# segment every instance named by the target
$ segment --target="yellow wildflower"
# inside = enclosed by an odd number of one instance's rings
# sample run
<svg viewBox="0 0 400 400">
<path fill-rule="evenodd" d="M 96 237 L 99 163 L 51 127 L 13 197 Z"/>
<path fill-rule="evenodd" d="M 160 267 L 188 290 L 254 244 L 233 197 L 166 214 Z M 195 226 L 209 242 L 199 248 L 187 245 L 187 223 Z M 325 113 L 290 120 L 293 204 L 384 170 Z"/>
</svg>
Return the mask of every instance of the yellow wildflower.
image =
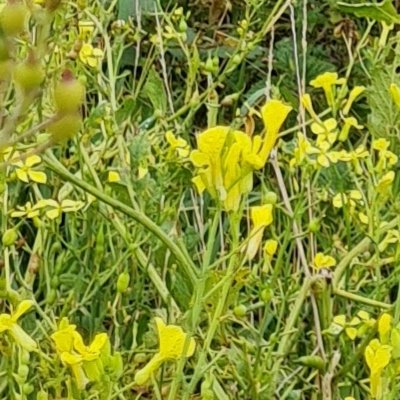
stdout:
<svg viewBox="0 0 400 400">
<path fill-rule="evenodd" d="M 387 313 L 383 313 L 378 320 L 378 331 L 381 343 L 386 344 L 389 342 L 390 337 L 390 333 L 392 329 L 392 323 L 393 319 L 392 316 Z"/>
<path fill-rule="evenodd" d="M 314 154 L 319 153 L 319 150 L 313 147 L 307 139 L 303 134 L 299 132 L 298 135 L 297 146 L 294 151 L 294 159 L 291 160 L 291 166 L 296 165 L 294 164 L 300 165 L 307 157 L 307 155 L 311 155 Z"/>
<path fill-rule="evenodd" d="M 84 44 L 83 44 L 79 52 L 79 57 L 81 61 L 82 62 L 93 68 L 95 68 L 99 69 L 101 65 L 101 64 L 104 54 L 102 50 L 98 48 L 94 48 L 91 44 L 87 43 L 86 43 Z"/>
<path fill-rule="evenodd" d="M 344 118 L 344 124 L 340 132 L 338 140 L 341 141 L 345 141 L 348 137 L 351 126 L 358 130 L 360 130 L 364 128 L 362 125 L 358 124 L 358 122 L 356 118 L 352 117 L 346 117 L 348 118 Z"/>
<path fill-rule="evenodd" d="M 346 102 L 342 111 L 345 116 L 349 113 L 353 103 L 366 89 L 364 86 L 355 86 L 350 92 L 349 96 Z"/>
<path fill-rule="evenodd" d="M 381 376 L 383 369 L 390 363 L 392 349 L 390 345 L 382 345 L 378 339 L 372 339 L 366 348 L 364 355 L 368 366 L 370 370 L 370 379 L 371 393 L 372 397 L 377 398 L 381 398 L 383 389 L 382 386 Z"/>
<path fill-rule="evenodd" d="M 339 193 L 335 195 L 333 199 L 333 203 L 334 207 L 339 208 L 343 207 L 344 205 L 348 205 L 351 209 L 355 208 L 358 202 L 361 202 L 362 198 L 362 195 L 360 191 L 356 190 L 350 190 L 347 194 L 343 193 Z"/>
<path fill-rule="evenodd" d="M 332 87 L 336 85 L 340 85 L 345 83 L 347 81 L 343 78 L 338 79 L 338 73 L 326 72 L 321 74 L 309 83 L 315 88 L 322 88 L 325 94 L 326 99 L 329 106 L 333 108 L 334 102 L 334 92 Z"/>
<path fill-rule="evenodd" d="M 324 268 L 328 269 L 335 266 L 336 265 L 336 261 L 332 256 L 326 255 L 320 252 L 319 252 L 315 255 L 313 263 L 314 268 L 318 270 Z"/>
<path fill-rule="evenodd" d="M 19 179 L 24 182 L 28 183 L 31 181 L 39 183 L 47 183 L 47 177 L 45 173 L 32 169 L 32 167 L 40 163 L 42 158 L 37 155 L 33 155 L 28 157 L 23 161 L 19 160 L 15 162 L 12 162 L 12 165 L 16 166 L 16 174 Z"/>
<path fill-rule="evenodd" d="M 388 150 L 390 143 L 387 139 L 381 138 L 382 139 L 377 139 L 372 142 L 372 148 L 378 152 L 379 156 L 379 160 L 375 168 L 378 172 L 382 172 L 388 168 L 386 167 L 391 167 L 397 163 L 398 159 L 397 155 L 392 152 Z"/>
<path fill-rule="evenodd" d="M 11 213 L 11 217 L 15 218 L 22 217 L 27 217 L 27 218 L 31 219 L 35 218 L 39 216 L 40 212 L 41 205 L 36 204 L 32 206 L 31 202 L 27 202 L 24 206 L 17 206 L 17 210 L 12 212 Z"/>
<path fill-rule="evenodd" d="M 194 353 L 196 344 L 193 338 L 190 338 L 189 343 L 186 345 L 187 334 L 183 331 L 181 327 L 173 325 L 166 325 L 161 318 L 155 318 L 155 320 L 158 332 L 159 342 L 159 350 L 145 366 L 135 374 L 135 383 L 139 385 L 145 384 L 150 378 L 153 373 L 166 361 L 178 361 L 182 356 L 191 357 Z M 186 348 L 186 353 L 184 354 L 185 346 Z"/>
<path fill-rule="evenodd" d="M 317 135 L 317 145 L 323 142 L 327 142 L 332 145 L 337 139 L 337 122 L 334 118 L 330 118 L 326 120 L 319 122 L 313 122 L 311 125 L 311 131 Z"/>
<path fill-rule="evenodd" d="M 395 175 L 394 171 L 389 171 L 389 172 L 382 176 L 379 180 L 376 187 L 376 191 L 381 194 L 382 194 L 386 193 L 391 186 L 394 180 L 395 176 Z"/>
<path fill-rule="evenodd" d="M 16 343 L 28 351 L 33 351 L 37 349 L 37 345 L 35 341 L 20 327 L 18 323 L 18 319 L 24 314 L 33 306 L 33 302 L 29 300 L 23 300 L 17 307 L 15 311 L 8 314 L 4 313 L 0 315 L 0 332 L 7 332 L 12 338 Z"/>
<path fill-rule="evenodd" d="M 249 241 L 246 250 L 246 255 L 249 260 L 252 260 L 255 256 L 260 246 L 262 239 L 263 233 L 266 227 L 270 225 L 273 221 L 273 204 L 265 204 L 267 205 L 257 206 L 251 207 L 250 211 L 253 227 L 250 232 L 249 237 Z"/>
<path fill-rule="evenodd" d="M 264 250 L 264 254 L 270 258 L 272 258 L 275 254 L 277 250 L 278 246 L 278 242 L 276 240 L 272 239 L 268 239 L 265 243 L 263 248 Z"/>
<path fill-rule="evenodd" d="M 45 211 L 45 215 L 50 219 L 55 219 L 59 217 L 62 213 L 71 212 L 76 212 L 84 206 L 84 202 L 66 199 L 59 202 L 55 200 L 51 199 L 44 199 L 37 202 L 37 207 L 42 208 L 46 207 L 50 207 L 50 210 Z"/>
</svg>

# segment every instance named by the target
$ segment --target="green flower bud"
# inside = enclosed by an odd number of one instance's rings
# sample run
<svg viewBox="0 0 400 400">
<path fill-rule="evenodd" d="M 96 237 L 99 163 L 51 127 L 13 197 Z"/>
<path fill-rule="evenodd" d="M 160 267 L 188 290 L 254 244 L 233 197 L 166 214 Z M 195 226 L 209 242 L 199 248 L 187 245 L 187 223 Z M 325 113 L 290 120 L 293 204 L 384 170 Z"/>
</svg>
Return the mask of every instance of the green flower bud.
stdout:
<svg viewBox="0 0 400 400">
<path fill-rule="evenodd" d="M 302 365 L 320 370 L 324 370 L 326 362 L 319 356 L 303 356 L 298 359 L 297 362 Z"/>
<path fill-rule="evenodd" d="M 117 289 L 119 293 L 124 293 L 127 289 L 129 285 L 130 281 L 130 276 L 128 272 L 123 272 L 118 276 L 117 285 Z"/>
<path fill-rule="evenodd" d="M 3 233 L 2 240 L 2 244 L 6 247 L 11 246 L 15 243 L 18 238 L 18 233 L 16 229 L 12 228 L 7 230 Z"/>
<path fill-rule="evenodd" d="M 263 197 L 266 204 L 270 204 L 275 205 L 277 203 L 278 197 L 276 193 L 272 191 L 268 191 Z"/>
<path fill-rule="evenodd" d="M 245 316 L 247 312 L 247 307 L 243 305 L 239 305 L 235 307 L 233 311 L 235 316 L 240 318 Z"/>
</svg>

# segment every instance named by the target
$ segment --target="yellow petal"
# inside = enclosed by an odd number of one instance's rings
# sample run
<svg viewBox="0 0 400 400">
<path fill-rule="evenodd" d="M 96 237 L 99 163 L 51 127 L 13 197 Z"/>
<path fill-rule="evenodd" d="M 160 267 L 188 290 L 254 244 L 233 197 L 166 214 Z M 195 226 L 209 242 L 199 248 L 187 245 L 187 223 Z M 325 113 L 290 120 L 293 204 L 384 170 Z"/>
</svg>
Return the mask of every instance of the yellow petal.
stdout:
<svg viewBox="0 0 400 400">
<path fill-rule="evenodd" d="M 193 150 L 190 155 L 190 159 L 191 161 L 195 167 L 201 167 L 206 166 L 210 164 L 210 159 L 208 155 L 198 150 Z"/>
<path fill-rule="evenodd" d="M 264 253 L 270 257 L 273 257 L 277 250 L 278 244 L 278 243 L 276 240 L 270 239 L 266 241 L 264 245 Z"/>
<path fill-rule="evenodd" d="M 12 320 L 15 322 L 32 307 L 34 303 L 30 300 L 23 300 L 23 301 L 19 303 L 15 311 L 15 312 L 12 313 Z"/>
<path fill-rule="evenodd" d="M 41 161 L 41 157 L 37 155 L 34 155 L 27 157 L 25 161 L 25 165 L 30 168 L 31 167 L 40 163 Z"/>
<path fill-rule="evenodd" d="M 120 182 L 121 180 L 119 173 L 116 171 L 109 171 L 107 181 L 111 183 Z"/>
<path fill-rule="evenodd" d="M 192 178 L 192 182 L 194 183 L 199 194 L 202 194 L 206 188 L 206 187 L 201 177 L 199 175 Z"/>
<path fill-rule="evenodd" d="M 265 204 L 267 205 L 257 206 L 251 207 L 250 211 L 252 223 L 255 228 L 261 227 L 265 227 L 269 225 L 273 222 L 273 205 L 271 204 Z"/>
<path fill-rule="evenodd" d="M 210 156 L 210 158 L 214 158 L 219 157 L 225 144 L 226 139 L 229 131 L 231 131 L 231 128 L 226 126 L 216 126 L 205 131 L 199 134 L 197 138 L 198 149 L 202 152 Z"/>
<path fill-rule="evenodd" d="M 392 99 L 398 108 L 400 108 L 400 89 L 396 84 L 392 83 L 390 86 L 390 91 L 392 98 Z"/>
<path fill-rule="evenodd" d="M 352 327 L 349 327 L 345 328 L 345 331 L 347 335 L 351 340 L 355 340 L 355 339 L 357 336 L 357 329 Z"/>
<path fill-rule="evenodd" d="M 101 333 L 96 335 L 92 343 L 90 344 L 89 349 L 92 352 L 101 352 L 107 342 L 108 338 L 107 334 L 105 333 Z"/>
<path fill-rule="evenodd" d="M 391 332 L 392 326 L 392 320 L 393 320 L 392 316 L 386 313 L 383 313 L 378 320 L 378 330 L 380 338 L 381 343 L 385 343 L 388 341 L 390 330 Z"/>
<path fill-rule="evenodd" d="M 29 182 L 29 178 L 27 172 L 24 170 L 19 168 L 17 169 L 16 170 L 16 174 L 19 180 L 23 181 L 23 182 L 27 183 Z"/>
<path fill-rule="evenodd" d="M 47 177 L 45 173 L 39 171 L 29 170 L 28 169 L 28 174 L 30 179 L 35 182 L 44 184 L 45 183 L 47 182 Z"/>
<path fill-rule="evenodd" d="M 60 208 L 55 208 L 57 209 L 54 209 L 46 211 L 46 216 L 50 219 L 52 220 L 58 218 L 60 214 Z"/>
<path fill-rule="evenodd" d="M 340 326 L 344 327 L 346 323 L 346 316 L 343 314 L 335 316 L 334 315 L 333 321 Z"/>
</svg>

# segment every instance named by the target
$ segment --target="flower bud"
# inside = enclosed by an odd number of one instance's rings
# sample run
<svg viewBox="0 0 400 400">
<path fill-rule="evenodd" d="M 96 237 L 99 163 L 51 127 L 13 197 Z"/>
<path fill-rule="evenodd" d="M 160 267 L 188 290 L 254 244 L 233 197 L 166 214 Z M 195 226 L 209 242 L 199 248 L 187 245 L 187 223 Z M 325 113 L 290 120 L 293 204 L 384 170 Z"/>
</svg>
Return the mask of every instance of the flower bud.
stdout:
<svg viewBox="0 0 400 400">
<path fill-rule="evenodd" d="M 246 314 L 247 310 L 246 306 L 242 305 L 239 305 L 235 307 L 233 311 L 235 316 L 238 317 L 244 317 Z"/>
<path fill-rule="evenodd" d="M 129 273 L 127 272 L 123 272 L 118 276 L 117 285 L 117 289 L 119 293 L 124 293 L 127 289 L 129 285 L 130 279 Z"/>
<path fill-rule="evenodd" d="M 18 234 L 16 230 L 13 228 L 6 230 L 3 234 L 2 239 L 2 243 L 5 247 L 12 246 L 18 238 Z"/>
</svg>

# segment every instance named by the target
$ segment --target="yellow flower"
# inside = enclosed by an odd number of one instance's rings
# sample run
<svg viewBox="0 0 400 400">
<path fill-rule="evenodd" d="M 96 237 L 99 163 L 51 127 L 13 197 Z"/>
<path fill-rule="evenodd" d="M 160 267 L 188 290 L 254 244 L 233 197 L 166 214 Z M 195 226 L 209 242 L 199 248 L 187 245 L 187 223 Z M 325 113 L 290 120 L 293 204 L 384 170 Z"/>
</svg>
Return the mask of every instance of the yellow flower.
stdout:
<svg viewBox="0 0 400 400">
<path fill-rule="evenodd" d="M 190 152 L 189 146 L 186 140 L 182 138 L 178 138 L 174 135 L 172 131 L 167 131 L 165 135 L 166 139 L 169 144 L 172 151 L 177 153 L 179 157 L 184 158 L 188 157 Z"/>
<path fill-rule="evenodd" d="M 270 258 L 272 258 L 275 254 L 277 250 L 278 246 L 278 242 L 276 240 L 272 239 L 269 239 L 265 242 L 264 247 L 264 254 Z"/>
<path fill-rule="evenodd" d="M 372 141 L 372 147 L 374 150 L 378 150 L 379 152 L 384 151 L 386 151 L 389 147 L 390 143 L 387 139 L 381 138 L 380 139 L 376 139 Z"/>
<path fill-rule="evenodd" d="M 263 120 L 266 130 L 266 135 L 264 139 L 262 147 L 260 151 L 259 156 L 264 163 L 265 164 L 272 149 L 276 142 L 280 128 L 286 119 L 288 115 L 292 108 L 277 100 L 270 100 L 262 107 L 261 112 Z"/>
<path fill-rule="evenodd" d="M 361 203 L 362 197 L 362 195 L 360 191 L 356 190 L 350 190 L 347 195 L 344 193 L 339 193 L 335 195 L 333 199 L 333 203 L 334 207 L 339 208 L 344 207 L 342 206 L 347 205 L 352 209 L 356 208 L 357 203 Z"/>
<path fill-rule="evenodd" d="M 342 85 L 347 81 L 343 78 L 338 79 L 338 73 L 326 72 L 321 74 L 309 83 L 315 88 L 323 88 L 327 102 L 330 107 L 333 107 L 334 103 L 334 93 L 332 87 L 336 85 Z"/>
<path fill-rule="evenodd" d="M 398 160 L 398 156 L 389 150 L 390 143 L 387 139 L 381 138 L 382 139 L 377 139 L 372 142 L 372 148 L 377 151 L 378 151 L 379 155 L 379 160 L 375 168 L 378 172 L 382 172 L 387 169 L 388 165 L 390 167 L 396 164 Z"/>
<path fill-rule="evenodd" d="M 334 118 L 330 118 L 326 120 L 319 122 L 313 122 L 311 125 L 311 131 L 317 135 L 317 145 L 319 145 L 323 142 L 327 142 L 332 145 L 337 139 L 337 122 Z"/>
<path fill-rule="evenodd" d="M 18 319 L 24 314 L 33 306 L 33 302 L 29 300 L 23 300 L 17 307 L 15 311 L 8 314 L 4 313 L 0 315 L 0 332 L 7 332 L 17 344 L 21 346 L 28 351 L 33 351 L 37 349 L 37 345 L 35 341 L 20 327 L 18 323 Z"/>
<path fill-rule="evenodd" d="M 42 159 L 37 155 L 33 155 L 28 157 L 27 157 L 25 161 L 20 161 L 12 162 L 12 166 L 13 165 L 17 166 L 16 173 L 17 177 L 22 181 L 28 183 L 31 181 L 39 183 L 46 183 L 47 177 L 45 173 L 32 169 L 32 167 L 40 163 Z"/>
<path fill-rule="evenodd" d="M 348 118 L 344 118 L 344 124 L 339 135 L 338 141 L 345 141 L 348 137 L 349 132 L 351 127 L 353 127 L 358 130 L 363 129 L 363 126 L 358 124 L 358 122 L 356 118 L 352 117 L 346 117 Z"/>
<path fill-rule="evenodd" d="M 101 65 L 101 64 L 104 54 L 102 50 L 98 48 L 94 48 L 91 44 L 87 43 L 86 43 L 84 44 L 83 44 L 79 52 L 79 57 L 81 61 L 85 64 L 89 65 L 90 67 L 99 69 Z"/>
<path fill-rule="evenodd" d="M 348 98 L 342 111 L 345 116 L 349 113 L 353 103 L 366 89 L 364 86 L 355 86 L 351 91 Z"/>
<path fill-rule="evenodd" d="M 380 339 L 380 342 L 383 343 L 387 344 L 389 342 L 390 334 L 390 333 L 392 329 L 392 323 L 393 319 L 391 315 L 385 313 L 383 314 L 382 314 L 378 320 L 378 331 Z"/>
<path fill-rule="evenodd" d="M 392 99 L 397 107 L 400 108 L 400 88 L 395 84 L 393 82 L 390 86 L 390 91 L 392 98 Z"/>
<path fill-rule="evenodd" d="M 116 171 L 108 171 L 108 175 L 107 180 L 109 183 L 116 183 L 121 181 L 121 179 L 120 174 Z"/>
<path fill-rule="evenodd" d="M 63 318 L 60 323 L 57 331 L 52 334 L 51 337 L 55 344 L 56 349 L 59 353 L 70 352 L 73 350 L 74 340 L 74 333 L 76 330 L 76 325 L 69 323 L 67 318 Z"/>
<path fill-rule="evenodd" d="M 387 173 L 379 179 L 379 180 L 376 187 L 376 191 L 381 194 L 382 194 L 386 193 L 391 186 L 394 180 L 395 176 L 395 175 L 394 171 L 390 171 Z"/>
<path fill-rule="evenodd" d="M 261 112 L 266 129 L 264 140 L 260 135 L 255 135 L 252 139 L 243 132 L 234 130 L 226 126 L 218 126 L 208 129 L 197 136 L 197 148 L 190 153 L 190 160 L 197 169 L 197 174 L 192 180 L 199 192 L 208 191 L 213 198 L 219 200 L 226 211 L 236 211 L 239 207 L 243 195 L 251 191 L 253 184 L 253 171 L 262 168 L 265 164 L 272 149 L 277 139 L 279 130 L 291 108 L 276 100 L 270 100 L 263 107 Z M 173 138 L 169 135 L 170 142 L 174 142 Z"/>
<path fill-rule="evenodd" d="M 303 134 L 299 132 L 298 135 L 297 146 L 294 151 L 294 159 L 291 160 L 291 164 L 292 166 L 296 164 L 299 165 L 306 159 L 308 155 L 319 153 L 319 150 L 313 147 L 307 139 Z"/>
<path fill-rule="evenodd" d="M 301 98 L 301 102 L 303 106 L 308 112 L 310 114 L 314 121 L 316 121 L 320 122 L 320 120 L 313 107 L 311 96 L 308 94 L 304 94 Z"/>
<path fill-rule="evenodd" d="M 255 256 L 260 246 L 262 239 L 263 233 L 266 227 L 270 225 L 273 221 L 273 208 L 272 204 L 265 204 L 267 205 L 257 206 L 251 207 L 250 211 L 253 227 L 250 232 L 249 237 L 249 241 L 246 250 L 246 255 L 251 261 Z"/>
<path fill-rule="evenodd" d="M 107 334 L 103 333 L 97 334 L 90 345 L 86 346 L 83 341 L 82 337 L 77 331 L 73 332 L 74 338 L 74 348 L 77 352 L 82 358 L 82 360 L 89 361 L 93 361 L 99 357 L 102 350 L 105 346 L 107 342 L 108 338 Z"/>
<path fill-rule="evenodd" d="M 71 212 L 76 212 L 84 206 L 84 203 L 80 201 L 75 201 L 66 199 L 59 202 L 55 200 L 51 199 L 44 199 L 37 202 L 37 207 L 42 208 L 47 207 L 51 208 L 44 213 L 50 219 L 55 219 L 59 217 L 62 213 Z"/>
<path fill-rule="evenodd" d="M 370 370 L 370 379 L 371 393 L 372 397 L 376 398 L 377 397 L 381 398 L 382 390 L 381 374 L 384 368 L 389 364 L 391 357 L 392 347 L 387 345 L 382 345 L 378 339 L 373 339 L 366 348 L 364 355 L 368 366 Z"/>
<path fill-rule="evenodd" d="M 31 202 L 27 202 L 24 206 L 17 206 L 17 211 L 15 211 L 11 212 L 11 217 L 15 218 L 22 217 L 28 217 L 26 218 L 32 219 L 39 216 L 40 212 L 41 204 L 36 204 L 32 206 Z"/>
<path fill-rule="evenodd" d="M 173 325 L 166 325 L 161 318 L 155 318 L 155 320 L 158 332 L 159 342 L 159 350 L 146 365 L 135 374 L 135 383 L 138 385 L 142 385 L 146 383 L 154 372 L 166 361 L 176 361 L 183 357 L 191 357 L 194 353 L 196 344 L 193 338 L 190 338 L 188 345 L 186 342 L 187 336 L 184 332 L 181 327 Z M 186 353 L 184 354 L 185 346 L 187 344 Z"/>
<path fill-rule="evenodd" d="M 339 160 L 338 155 L 336 151 L 329 151 L 331 146 L 327 141 L 326 141 L 319 143 L 319 147 L 316 152 L 317 156 L 317 161 L 319 165 L 326 168 L 330 166 L 331 163 L 335 163 Z"/>
<path fill-rule="evenodd" d="M 319 252 L 315 255 L 313 265 L 317 270 L 324 268 L 328 269 L 335 266 L 336 265 L 336 261 L 332 256 L 326 255 L 320 252 Z"/>
</svg>

